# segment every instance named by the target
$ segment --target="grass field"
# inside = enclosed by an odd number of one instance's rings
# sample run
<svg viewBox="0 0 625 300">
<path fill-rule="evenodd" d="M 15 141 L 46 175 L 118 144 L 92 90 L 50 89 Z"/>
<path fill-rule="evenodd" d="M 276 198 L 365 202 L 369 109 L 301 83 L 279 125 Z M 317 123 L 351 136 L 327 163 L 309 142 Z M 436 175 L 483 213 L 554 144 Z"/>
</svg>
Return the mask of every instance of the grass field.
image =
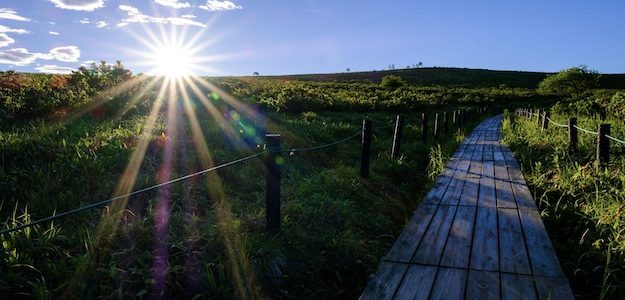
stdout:
<svg viewBox="0 0 625 300">
<path fill-rule="evenodd" d="M 379 258 L 387 251 L 430 183 L 437 175 L 469 126 L 442 136 L 440 141 L 420 142 L 419 114 L 407 114 L 401 158 L 389 160 L 394 115 L 386 113 L 306 112 L 298 114 L 268 113 L 266 122 L 256 117 L 263 114 L 257 110 L 247 113 L 220 102 L 221 97 L 213 97 L 217 115 L 208 113 L 198 99 L 166 103 L 152 120 L 146 112 L 136 109 L 118 119 L 114 114 L 88 114 L 65 123 L 37 120 L 4 125 L 0 133 L 2 206 L 0 212 L 5 227 L 15 226 L 187 174 L 263 150 L 263 132 L 281 133 L 286 149 L 324 144 L 349 136 L 360 130 L 363 117 L 374 123 L 373 154 L 370 180 L 360 179 L 358 175 L 360 152 L 359 137 L 320 151 L 285 153 L 283 161 L 282 233 L 275 235 L 266 233 L 264 226 L 264 166 L 258 158 L 206 175 L 130 197 L 103 209 L 96 209 L 2 236 L 0 288 L 5 295 L 28 295 L 39 298 L 54 297 L 142 297 L 152 295 L 195 297 L 356 298 L 366 284 L 367 276 L 375 270 Z"/>
<path fill-rule="evenodd" d="M 533 193 L 555 247 L 560 262 L 569 280 L 575 294 L 584 299 L 620 299 L 625 297 L 624 281 L 625 277 L 625 217 L 623 213 L 625 198 L 625 161 L 623 145 L 612 142 L 612 158 L 608 166 L 596 167 L 596 136 L 579 131 L 579 149 L 573 152 L 569 148 L 567 129 L 551 125 L 547 130 L 541 130 L 536 124 L 536 120 L 509 116 L 504 122 L 504 141 L 509 144 L 522 166 L 523 173 Z M 578 117 L 578 126 L 595 131 L 599 123 L 611 123 L 613 137 L 625 137 L 625 127 L 620 119 L 602 120 L 597 118 Z M 551 118 L 561 124 L 567 124 L 569 115 L 555 115 Z"/>
</svg>

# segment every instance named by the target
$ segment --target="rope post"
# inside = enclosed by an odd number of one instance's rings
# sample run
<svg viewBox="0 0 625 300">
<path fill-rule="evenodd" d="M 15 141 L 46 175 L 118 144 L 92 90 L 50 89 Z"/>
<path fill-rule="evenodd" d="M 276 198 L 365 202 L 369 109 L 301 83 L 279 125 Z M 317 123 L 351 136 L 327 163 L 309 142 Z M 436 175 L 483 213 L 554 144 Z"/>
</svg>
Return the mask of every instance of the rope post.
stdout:
<svg viewBox="0 0 625 300">
<path fill-rule="evenodd" d="M 534 117 L 536 117 L 536 124 L 539 126 L 541 126 L 541 110 L 539 109 L 537 109 Z"/>
<path fill-rule="evenodd" d="M 369 178 L 369 172 L 370 158 L 371 146 L 372 128 L 372 124 L 371 120 L 363 119 L 362 136 L 362 142 L 361 163 L 361 167 L 360 174 L 361 178 Z"/>
<path fill-rule="evenodd" d="M 572 150 L 576 150 L 577 149 L 578 139 L 578 131 L 576 127 L 574 126 L 577 126 L 577 119 L 575 118 L 569 118 L 568 123 L 569 148 Z"/>
<path fill-rule="evenodd" d="M 446 135 L 448 132 L 448 124 L 447 111 L 444 111 L 443 114 L 442 119 L 443 117 L 443 131 Z"/>
<path fill-rule="evenodd" d="M 391 159 L 395 159 L 399 157 L 400 151 L 401 142 L 401 138 L 403 130 L 403 118 L 401 115 L 397 115 L 395 125 L 394 133 L 393 138 L 393 142 L 391 152 Z"/>
<path fill-rule="evenodd" d="M 438 139 L 439 137 L 439 113 L 435 113 L 434 124 L 434 139 Z"/>
<path fill-rule="evenodd" d="M 542 123 L 542 128 L 543 130 L 548 129 L 549 120 L 548 122 L 549 115 L 549 112 L 547 111 L 546 110 L 543 114 Z"/>
<path fill-rule="evenodd" d="M 529 109 L 528 113 L 528 117 L 530 120 L 533 116 L 533 110 L 531 109 Z"/>
<path fill-rule="evenodd" d="M 422 137 L 421 135 L 422 141 L 423 143 L 427 142 L 428 119 L 426 113 L 422 113 L 422 118 L 421 125 Z"/>
<path fill-rule="evenodd" d="M 609 146 L 610 142 L 606 135 L 610 135 L 610 124 L 600 124 L 598 127 L 597 150 L 597 157 L 599 165 L 606 165 L 609 161 Z"/>
<path fill-rule="evenodd" d="M 452 125 L 455 127 L 457 127 L 458 123 L 458 119 L 457 112 L 456 110 L 453 110 L 452 115 Z"/>
<path fill-rule="evenodd" d="M 281 193 L 281 178 L 280 165 L 283 160 L 280 154 L 281 140 L 281 136 L 278 134 L 266 134 L 265 136 L 268 152 L 265 162 L 266 168 L 266 230 L 270 232 L 279 232 L 281 227 L 281 215 L 280 211 Z"/>
</svg>

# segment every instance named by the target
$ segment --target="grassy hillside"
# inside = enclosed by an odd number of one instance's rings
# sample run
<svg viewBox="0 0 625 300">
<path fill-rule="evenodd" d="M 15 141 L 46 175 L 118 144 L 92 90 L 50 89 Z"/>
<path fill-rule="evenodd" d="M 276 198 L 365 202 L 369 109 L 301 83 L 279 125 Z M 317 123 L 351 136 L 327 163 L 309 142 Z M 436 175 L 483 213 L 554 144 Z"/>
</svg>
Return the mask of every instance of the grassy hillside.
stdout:
<svg viewBox="0 0 625 300">
<path fill-rule="evenodd" d="M 386 71 L 354 72 L 341 73 L 321 74 L 283 75 L 284 76 L 260 76 L 267 78 L 274 79 L 331 82 L 380 82 L 382 78 L 387 75 L 398 75 L 411 84 L 424 85 L 458 86 L 467 87 L 499 87 L 501 86 L 533 89 L 537 87 L 539 82 L 551 73 L 540 72 L 510 71 L 458 68 L 412 68 L 410 69 L 401 69 Z M 600 79 L 600 87 L 608 89 L 625 89 L 625 74 L 603 74 Z"/>
</svg>

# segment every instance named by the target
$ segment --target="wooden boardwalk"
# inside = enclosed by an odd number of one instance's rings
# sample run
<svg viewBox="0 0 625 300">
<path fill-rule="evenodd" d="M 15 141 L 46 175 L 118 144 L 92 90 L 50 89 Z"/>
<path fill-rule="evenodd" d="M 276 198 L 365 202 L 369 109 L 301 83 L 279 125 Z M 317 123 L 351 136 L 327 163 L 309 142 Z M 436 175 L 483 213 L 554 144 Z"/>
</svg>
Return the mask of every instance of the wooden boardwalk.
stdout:
<svg viewBox="0 0 625 300">
<path fill-rule="evenodd" d="M 501 116 L 488 119 L 479 125 L 460 146 L 389 252 L 382 259 L 377 272 L 371 279 L 360 299 L 573 299 L 573 294 L 564 275 L 530 192 L 522 176 L 519 165 L 509 148 L 499 142 Z"/>
</svg>

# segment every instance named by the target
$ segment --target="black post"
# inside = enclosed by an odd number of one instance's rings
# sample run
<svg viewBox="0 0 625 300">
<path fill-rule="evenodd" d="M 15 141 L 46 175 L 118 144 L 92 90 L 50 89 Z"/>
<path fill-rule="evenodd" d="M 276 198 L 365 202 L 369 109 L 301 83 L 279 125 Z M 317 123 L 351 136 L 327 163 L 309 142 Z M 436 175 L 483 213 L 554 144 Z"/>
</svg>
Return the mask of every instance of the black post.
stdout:
<svg viewBox="0 0 625 300">
<path fill-rule="evenodd" d="M 549 120 L 548 122 L 549 113 L 550 112 L 546 111 L 543 113 L 542 124 L 542 129 L 548 129 L 548 128 Z"/>
<path fill-rule="evenodd" d="M 401 115 L 397 115 L 396 120 L 393 138 L 393 142 L 391 152 L 391 159 L 395 159 L 399 157 L 400 151 L 401 142 L 401 138 L 403 130 L 403 118 Z"/>
<path fill-rule="evenodd" d="M 279 232 L 281 225 L 281 215 L 280 211 L 281 193 L 281 176 L 280 167 L 278 162 L 281 158 L 280 150 L 281 144 L 281 136 L 278 134 L 266 134 L 265 137 L 268 150 L 265 162 L 266 168 L 266 230 L 272 232 Z"/>
<path fill-rule="evenodd" d="M 448 124 L 447 111 L 444 111 L 443 114 L 443 129 L 445 134 L 449 133 L 448 132 Z"/>
<path fill-rule="evenodd" d="M 427 140 L 428 121 L 426 113 L 422 113 L 422 120 L 421 124 L 422 136 L 422 141 L 424 144 Z"/>
<path fill-rule="evenodd" d="M 363 119 L 362 136 L 362 142 L 361 165 L 361 169 L 360 174 L 362 178 L 369 178 L 370 153 L 371 145 L 372 128 L 372 124 L 371 120 Z"/>
<path fill-rule="evenodd" d="M 439 113 L 435 113 L 434 126 L 434 139 L 438 139 L 439 137 Z"/>
<path fill-rule="evenodd" d="M 597 150 L 597 157 L 599 165 L 603 165 L 609 163 L 609 148 L 610 140 L 605 136 L 610 134 L 610 124 L 600 124 L 598 127 Z"/>
<path fill-rule="evenodd" d="M 577 123 L 577 119 L 575 118 L 569 118 L 568 125 L 569 144 L 569 148 L 572 150 L 576 150 L 577 149 L 578 139 L 578 131 L 576 127 Z"/>
</svg>

